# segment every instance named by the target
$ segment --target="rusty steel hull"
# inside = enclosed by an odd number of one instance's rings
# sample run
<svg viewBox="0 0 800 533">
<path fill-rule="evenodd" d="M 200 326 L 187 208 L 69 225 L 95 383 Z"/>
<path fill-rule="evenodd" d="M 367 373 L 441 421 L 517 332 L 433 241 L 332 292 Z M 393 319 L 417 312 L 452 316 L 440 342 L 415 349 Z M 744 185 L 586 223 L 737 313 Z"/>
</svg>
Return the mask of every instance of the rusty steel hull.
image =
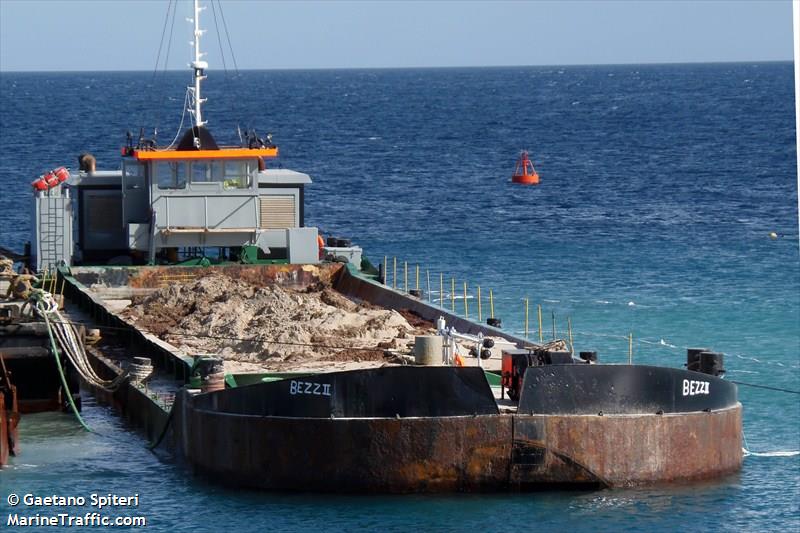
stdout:
<svg viewBox="0 0 800 533">
<path fill-rule="evenodd" d="M 8 425 L 9 419 L 8 414 L 6 411 L 4 394 L 0 393 L 0 466 L 7 464 L 9 455 L 11 451 L 9 439 Z"/>
<path fill-rule="evenodd" d="M 514 446 L 509 482 L 515 486 L 550 484 L 591 483 L 609 487 L 623 487 L 718 478 L 738 471 L 742 464 L 742 407 L 738 405 L 717 411 L 660 415 L 654 414 L 619 415 L 514 415 Z"/>
<path fill-rule="evenodd" d="M 493 416 L 404 419 L 312 419 L 233 415 L 190 409 L 183 421 L 182 447 L 186 458 L 198 471 L 226 484 L 269 489 L 338 492 L 474 491 L 498 487 L 506 483 L 511 445 L 512 423 L 509 417 Z"/>
<path fill-rule="evenodd" d="M 710 412 L 663 415 L 493 415 L 405 418 L 298 418 L 229 414 L 194 407 L 194 398 L 185 395 L 178 401 L 177 446 L 196 471 L 223 483 L 264 489 L 336 492 L 423 492 L 539 489 L 548 486 L 591 488 L 616 487 L 717 478 L 739 470 L 741 465 L 741 406 Z"/>
</svg>

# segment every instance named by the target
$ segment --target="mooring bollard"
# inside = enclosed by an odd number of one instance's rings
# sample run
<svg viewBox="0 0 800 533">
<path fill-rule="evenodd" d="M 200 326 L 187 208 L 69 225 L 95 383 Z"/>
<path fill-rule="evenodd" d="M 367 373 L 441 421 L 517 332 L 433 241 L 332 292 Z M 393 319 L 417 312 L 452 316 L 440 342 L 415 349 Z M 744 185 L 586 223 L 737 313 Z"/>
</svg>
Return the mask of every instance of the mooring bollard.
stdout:
<svg viewBox="0 0 800 533">
<path fill-rule="evenodd" d="M 415 362 L 420 365 L 429 366 L 440 365 L 443 361 L 443 338 L 438 335 L 415 336 L 414 351 Z"/>
<path fill-rule="evenodd" d="M 195 366 L 195 371 L 200 379 L 200 388 L 203 393 L 225 389 L 224 373 L 224 362 L 221 358 L 210 356 L 201 356 Z"/>
</svg>

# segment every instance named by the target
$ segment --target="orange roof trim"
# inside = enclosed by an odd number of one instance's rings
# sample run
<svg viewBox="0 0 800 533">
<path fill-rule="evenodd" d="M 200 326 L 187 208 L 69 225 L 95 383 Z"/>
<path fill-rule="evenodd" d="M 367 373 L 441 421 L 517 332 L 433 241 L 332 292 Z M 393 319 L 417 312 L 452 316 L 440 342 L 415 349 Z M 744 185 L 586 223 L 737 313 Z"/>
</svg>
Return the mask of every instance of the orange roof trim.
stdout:
<svg viewBox="0 0 800 533">
<path fill-rule="evenodd" d="M 278 147 L 272 148 L 259 148 L 255 149 L 243 148 L 224 148 L 217 150 L 198 150 L 178 151 L 174 150 L 162 151 L 145 151 L 135 150 L 133 154 L 134 158 L 140 161 L 175 160 L 194 160 L 217 159 L 244 159 L 258 157 L 278 157 Z"/>
</svg>

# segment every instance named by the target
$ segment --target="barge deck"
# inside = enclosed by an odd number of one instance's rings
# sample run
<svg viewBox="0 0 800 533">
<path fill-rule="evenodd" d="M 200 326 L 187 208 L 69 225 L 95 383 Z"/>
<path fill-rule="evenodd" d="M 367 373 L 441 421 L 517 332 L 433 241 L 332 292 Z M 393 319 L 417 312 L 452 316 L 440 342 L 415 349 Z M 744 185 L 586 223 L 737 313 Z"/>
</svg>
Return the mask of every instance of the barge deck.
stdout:
<svg viewBox="0 0 800 533">
<path fill-rule="evenodd" d="M 482 368 L 426 367 L 399 364 L 324 373 L 303 371 L 290 375 L 240 374 L 227 376 L 227 389 L 204 393 L 183 385 L 189 381 L 194 359 L 154 335 L 144 332 L 126 318 L 119 301 L 126 291 L 153 289 L 180 268 L 183 275 L 204 276 L 214 271 L 181 267 L 62 269 L 68 299 L 80 306 L 101 327 L 113 332 L 122 358 L 113 362 L 99 345 L 90 352 L 109 377 L 124 370 L 131 355 L 150 357 L 157 371 L 152 386 L 130 383 L 111 396 L 145 431 L 150 441 L 158 441 L 189 463 L 193 470 L 223 483 L 273 490 L 416 492 L 425 491 L 521 490 L 549 487 L 617 487 L 718 478 L 741 468 L 741 410 L 734 383 L 693 371 L 646 366 L 570 364 L 532 367 L 526 372 L 518 403 L 498 399 Z M 387 287 L 338 264 L 306 268 L 292 265 L 214 267 L 243 273 L 265 283 L 315 284 L 321 276 L 343 295 L 353 300 L 392 309 L 406 309 L 431 322 L 447 311 Z M 494 335 L 522 347 L 531 345 L 502 331 L 446 315 L 468 333 Z M 684 382 L 704 382 L 709 394 L 683 395 Z M 109 303 L 97 295 L 104 292 L 117 298 Z"/>
</svg>

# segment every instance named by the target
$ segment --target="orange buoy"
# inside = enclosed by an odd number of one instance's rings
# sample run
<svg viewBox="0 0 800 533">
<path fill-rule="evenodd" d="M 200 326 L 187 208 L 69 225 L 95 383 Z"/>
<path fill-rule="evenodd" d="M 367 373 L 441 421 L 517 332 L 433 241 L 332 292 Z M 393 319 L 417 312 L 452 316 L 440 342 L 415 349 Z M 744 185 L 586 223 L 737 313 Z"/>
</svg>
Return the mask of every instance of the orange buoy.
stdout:
<svg viewBox="0 0 800 533">
<path fill-rule="evenodd" d="M 539 175 L 535 170 L 532 163 L 529 158 L 527 151 L 522 151 L 520 157 L 517 161 L 512 179 L 513 183 L 532 185 L 539 184 Z"/>
<path fill-rule="evenodd" d="M 324 247 L 325 245 L 325 241 L 322 236 L 318 234 L 317 238 L 318 250 L 318 257 L 319 259 L 323 259 L 325 255 Z"/>
</svg>

